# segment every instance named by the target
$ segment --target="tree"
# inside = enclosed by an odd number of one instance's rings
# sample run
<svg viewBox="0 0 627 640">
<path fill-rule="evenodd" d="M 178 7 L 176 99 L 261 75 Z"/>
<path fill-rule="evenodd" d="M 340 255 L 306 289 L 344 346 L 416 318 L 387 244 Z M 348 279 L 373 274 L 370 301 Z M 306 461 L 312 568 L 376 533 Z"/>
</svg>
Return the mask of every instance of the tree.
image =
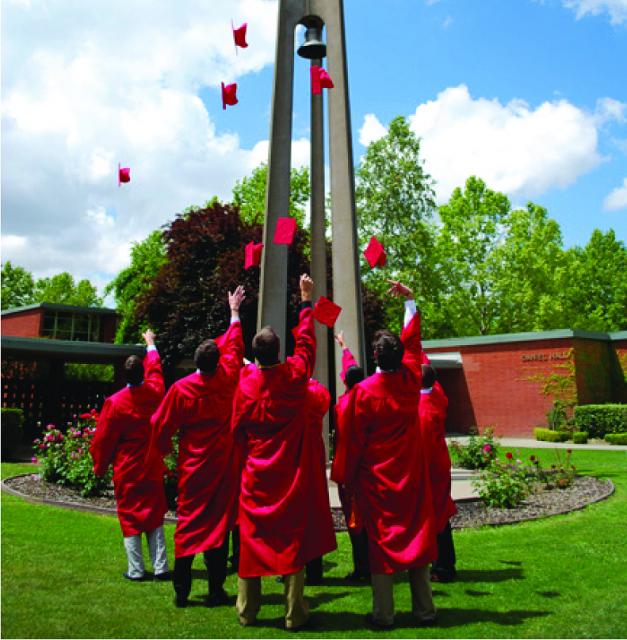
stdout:
<svg viewBox="0 0 627 640">
<path fill-rule="evenodd" d="M 420 298 L 424 317 L 433 319 L 434 303 L 441 285 L 434 252 L 435 244 L 435 227 L 433 221 L 435 198 L 432 178 L 425 172 L 420 154 L 420 141 L 410 129 L 407 119 L 398 116 L 390 123 L 387 135 L 369 145 L 356 174 L 356 201 L 359 241 L 363 251 L 372 236 L 376 236 L 384 246 L 388 257 L 385 269 L 371 270 L 368 265 L 363 267 L 363 277 L 367 286 L 381 297 L 387 286 L 386 278 L 400 279 L 408 284 Z M 398 329 L 400 315 L 396 306 L 387 304 L 386 311 L 389 327 Z M 425 326 L 427 336 L 434 327 L 427 319 Z"/>
<path fill-rule="evenodd" d="M 627 329 L 627 250 L 624 243 L 616 239 L 614 231 L 610 230 L 604 233 L 595 228 L 588 243 L 584 248 L 576 247 L 567 251 L 567 287 L 564 291 L 566 316 L 570 320 L 569 327 L 592 331 L 615 331 Z"/>
<path fill-rule="evenodd" d="M 63 304 L 87 307 L 94 306 L 102 306 L 102 298 L 98 296 L 97 289 L 89 280 L 84 279 L 75 284 L 73 276 L 67 272 L 63 272 L 48 278 L 41 278 L 36 281 L 35 286 L 34 297 L 36 302 L 43 302 Z"/>
<path fill-rule="evenodd" d="M 186 358 L 191 358 L 197 345 L 203 340 L 221 334 L 227 327 L 229 314 L 226 294 L 238 284 L 245 285 L 247 296 L 240 310 L 246 346 L 248 351 L 256 328 L 260 268 L 244 269 L 244 247 L 249 241 L 261 241 L 262 229 L 260 224 L 248 225 L 241 220 L 237 208 L 216 203 L 212 207 L 180 215 L 163 230 L 163 238 L 166 249 L 166 258 L 152 284 L 139 297 L 135 312 L 137 321 L 148 322 L 157 334 L 160 352 L 165 364 L 171 366 Z M 288 286 L 291 299 L 289 309 L 297 309 L 299 275 L 309 268 L 303 253 L 305 234 L 300 230 L 289 252 L 288 271 Z M 289 323 L 295 325 L 298 317 L 295 312 Z M 289 352 L 289 343 L 283 352 Z"/>
<path fill-rule="evenodd" d="M 14 267 L 10 261 L 6 261 L 2 266 L 1 277 L 1 310 L 29 305 L 35 302 L 34 295 L 34 280 L 32 274 L 25 269 L 19 266 Z"/>
<path fill-rule="evenodd" d="M 447 319 L 446 325 L 449 335 L 461 336 L 494 333 L 500 321 L 500 305 L 495 290 L 500 271 L 500 255 L 499 246 L 503 239 L 510 203 L 505 195 L 488 189 L 481 179 L 471 176 L 466 182 L 464 192 L 459 187 L 454 190 L 448 203 L 440 207 L 441 226 L 437 243 L 437 250 L 442 266 L 442 271 L 446 284 L 446 289 L 441 298 L 441 307 Z"/>
<path fill-rule="evenodd" d="M 567 285 L 567 261 L 562 245 L 561 229 L 556 221 L 548 217 L 546 209 L 530 202 L 525 209 L 514 210 L 506 217 L 504 242 L 495 250 L 500 267 L 493 291 L 500 310 L 492 328 L 498 333 L 547 330 L 566 327 L 568 323 L 565 317 L 563 290 Z"/>
<path fill-rule="evenodd" d="M 252 171 L 251 175 L 238 180 L 233 188 L 233 204 L 239 208 L 242 221 L 246 224 L 259 224 L 263 223 L 266 204 L 266 193 L 268 173 L 268 167 L 267 163 L 262 163 Z M 296 218 L 300 227 L 302 229 L 305 216 L 305 205 L 310 197 L 310 185 L 309 170 L 306 166 L 299 169 L 291 168 L 290 185 L 291 189 L 289 211 L 281 215 L 289 215 Z"/>
<path fill-rule="evenodd" d="M 121 271 L 105 288 L 105 295 L 113 294 L 120 320 L 116 334 L 116 342 L 121 343 L 141 341 L 141 335 L 144 325 L 141 318 L 136 314 L 137 299 L 150 290 L 159 270 L 166 261 L 166 251 L 162 231 L 155 230 L 141 242 L 134 243 L 131 249 L 131 262 L 129 266 Z"/>
</svg>

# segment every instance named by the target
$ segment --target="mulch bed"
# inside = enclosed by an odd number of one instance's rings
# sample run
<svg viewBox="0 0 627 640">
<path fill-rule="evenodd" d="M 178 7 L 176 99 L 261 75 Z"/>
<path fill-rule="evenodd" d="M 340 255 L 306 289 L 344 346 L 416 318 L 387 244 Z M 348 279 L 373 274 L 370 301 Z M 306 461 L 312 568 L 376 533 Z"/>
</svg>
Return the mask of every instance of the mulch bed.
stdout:
<svg viewBox="0 0 627 640">
<path fill-rule="evenodd" d="M 503 525 L 565 513 L 582 508 L 589 504 L 605 499 L 613 493 L 615 485 L 609 480 L 599 480 L 592 477 L 582 476 L 577 478 L 569 488 L 540 491 L 528 497 L 523 504 L 514 509 L 499 509 L 487 507 L 478 501 L 461 501 L 457 503 L 458 512 L 451 521 L 452 528 L 467 528 L 488 525 Z M 45 482 L 38 474 L 29 474 L 6 479 L 2 484 L 10 491 L 27 498 L 52 504 L 80 509 L 115 513 L 115 501 L 112 487 L 104 495 L 96 497 L 84 497 L 71 488 Z M 333 520 L 337 531 L 347 530 L 341 509 L 333 508 Z M 171 510 L 166 516 L 167 521 L 176 521 L 176 515 Z"/>
</svg>

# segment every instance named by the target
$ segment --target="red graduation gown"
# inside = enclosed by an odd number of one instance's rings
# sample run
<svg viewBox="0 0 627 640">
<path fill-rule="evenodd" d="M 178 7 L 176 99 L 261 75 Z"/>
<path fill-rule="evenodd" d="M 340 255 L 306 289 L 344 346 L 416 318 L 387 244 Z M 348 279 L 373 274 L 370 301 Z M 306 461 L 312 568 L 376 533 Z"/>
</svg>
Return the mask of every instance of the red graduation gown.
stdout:
<svg viewBox="0 0 627 640">
<path fill-rule="evenodd" d="M 438 533 L 442 531 L 451 517 L 457 512 L 456 506 L 450 495 L 451 489 L 451 461 L 445 438 L 445 423 L 448 400 L 440 384 L 436 381 L 430 393 L 421 394 L 419 409 L 421 432 L 428 449 L 428 462 L 436 524 Z"/>
<path fill-rule="evenodd" d="M 106 400 L 98 418 L 96 432 L 90 448 L 94 463 L 94 473 L 102 476 L 113 462 L 113 480 L 119 520 L 124 538 L 150 531 L 162 525 L 167 508 L 161 469 L 153 466 L 147 468 L 145 461 L 150 439 L 150 417 L 163 397 L 164 387 L 160 358 L 156 351 L 148 351 L 144 359 L 144 382 L 140 385 L 123 388 Z"/>
<path fill-rule="evenodd" d="M 243 460 L 239 509 L 240 541 L 239 577 L 253 577 L 267 575 L 287 575 L 301 570 L 306 562 L 331 550 L 325 535 L 321 535 L 311 499 L 313 485 L 312 470 L 321 465 L 319 439 L 312 437 L 311 417 L 305 415 L 309 379 L 314 369 L 316 347 L 312 308 L 304 308 L 300 314 L 300 321 L 294 332 L 296 342 L 293 356 L 287 358 L 285 363 L 265 368 L 249 365 L 243 369 L 234 402 L 232 427 L 242 451 Z"/>
<path fill-rule="evenodd" d="M 339 441 L 345 450 L 339 452 L 345 461 L 344 469 L 338 469 L 336 481 L 343 482 L 355 493 L 368 535 L 370 564 L 373 573 L 390 573 L 426 565 L 437 556 L 436 533 L 430 487 L 419 423 L 418 411 L 421 383 L 420 317 L 416 314 L 401 334 L 405 347 L 403 363 L 399 371 L 376 373 L 354 387 L 350 394 L 345 414 L 345 437 Z"/>
<path fill-rule="evenodd" d="M 230 426 L 233 394 L 236 388 L 244 353 L 241 325 L 239 321 L 231 324 L 226 333 L 216 341 L 220 349 L 220 359 L 214 374 L 203 375 L 196 372 L 175 382 L 152 418 L 153 428 L 151 456 L 164 456 L 172 450 L 172 435 L 179 431 L 177 524 L 174 536 L 175 557 L 179 558 L 219 547 L 235 522 L 237 498 L 237 469 Z"/>
</svg>

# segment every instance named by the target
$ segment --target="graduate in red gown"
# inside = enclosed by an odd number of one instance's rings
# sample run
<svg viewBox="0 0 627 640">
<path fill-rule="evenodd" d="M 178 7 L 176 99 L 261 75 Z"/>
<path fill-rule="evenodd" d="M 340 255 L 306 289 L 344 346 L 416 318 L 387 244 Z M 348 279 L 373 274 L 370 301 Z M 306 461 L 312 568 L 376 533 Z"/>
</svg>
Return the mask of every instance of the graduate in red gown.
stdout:
<svg viewBox="0 0 627 640">
<path fill-rule="evenodd" d="M 207 340 L 200 344 L 195 353 L 196 372 L 177 381 L 168 391 L 163 401 L 152 417 L 153 431 L 150 456 L 153 460 L 168 454 L 172 448 L 172 435 L 179 434 L 177 521 L 174 537 L 175 549 L 174 586 L 176 607 L 187 607 L 192 581 L 191 569 L 195 553 L 203 553 L 208 573 L 209 592 L 206 601 L 207 606 L 226 604 L 229 599 L 223 587 L 226 577 L 229 534 L 235 523 L 238 487 L 237 466 L 230 427 L 232 403 L 243 361 L 244 347 L 238 308 L 244 298 L 244 290 L 240 285 L 228 298 L 231 311 L 231 323 L 226 333 L 216 340 Z"/>
<path fill-rule="evenodd" d="M 429 472 L 437 531 L 438 555 L 431 568 L 431 581 L 448 582 L 456 576 L 455 563 L 455 553 L 450 522 L 450 518 L 458 511 L 451 497 L 451 461 L 445 437 L 445 428 L 448 400 L 437 378 L 435 369 L 428 364 L 428 358 L 424 356 L 426 363 L 422 365 L 422 388 L 419 409 L 421 432 L 428 449 Z"/>
<path fill-rule="evenodd" d="M 318 495 L 311 474 L 320 464 L 320 450 L 309 418 L 303 415 L 315 362 L 316 344 L 311 301 L 314 282 L 306 274 L 300 278 L 301 304 L 299 323 L 294 331 L 295 345 L 294 353 L 282 364 L 279 359 L 280 341 L 271 327 L 263 327 L 253 339 L 253 351 L 258 365 L 247 365 L 242 371 L 234 403 L 232 428 L 243 455 L 239 511 L 240 547 L 237 612 L 241 625 L 253 625 L 261 605 L 261 576 L 283 575 L 286 599 L 285 628 L 296 629 L 307 623 L 308 609 L 303 597 L 304 567 L 307 562 L 333 550 L 336 545 L 333 531 L 328 529 L 328 520 L 316 513 L 315 504 L 328 506 L 328 499 Z"/>
<path fill-rule="evenodd" d="M 420 316 L 417 312 L 411 291 L 399 282 L 391 281 L 390 294 L 406 296 L 405 325 L 400 339 L 386 330 L 378 332 L 373 343 L 377 372 L 357 385 L 351 392 L 345 414 L 346 438 L 342 440 L 344 467 L 336 477 L 355 493 L 368 535 L 373 601 L 373 612 L 367 616 L 367 623 L 379 629 L 391 629 L 394 619 L 393 574 L 408 569 L 412 598 L 412 612 L 420 625 L 433 623 L 436 614 L 432 599 L 428 565 L 437 555 L 436 534 L 429 480 L 419 423 L 418 406 L 420 398 L 422 349 L 420 335 Z"/>
<path fill-rule="evenodd" d="M 154 333 L 148 329 L 143 335 L 148 350 L 143 361 L 135 355 L 126 359 L 124 370 L 127 386 L 106 400 L 98 418 L 96 432 L 90 448 L 94 463 L 94 474 L 101 476 L 105 474 L 109 465 L 113 463 L 113 480 L 119 520 L 123 534 L 129 569 L 123 576 L 130 580 L 143 580 L 145 571 L 141 543 L 141 533 L 147 534 L 150 557 L 157 581 L 169 579 L 169 575 L 163 527 L 163 521 L 167 508 L 161 467 L 147 467 L 144 463 L 150 440 L 150 417 L 165 394 L 160 359 L 154 343 Z"/>
<path fill-rule="evenodd" d="M 331 468 L 331 479 L 335 481 L 339 477 L 343 477 L 346 461 L 342 454 L 346 453 L 347 449 L 341 441 L 346 437 L 345 430 L 345 412 L 348 405 L 349 395 L 353 387 L 364 379 L 364 371 L 358 364 L 345 342 L 343 332 L 339 332 L 334 338 L 342 350 L 342 369 L 339 375 L 346 387 L 345 393 L 339 397 L 335 406 L 335 453 Z M 368 542 L 367 533 L 357 507 L 355 495 L 348 490 L 341 481 L 338 485 L 338 492 L 348 531 L 352 549 L 353 563 L 353 571 L 346 576 L 346 580 L 352 582 L 366 580 L 370 580 L 370 571 L 368 555 Z"/>
</svg>

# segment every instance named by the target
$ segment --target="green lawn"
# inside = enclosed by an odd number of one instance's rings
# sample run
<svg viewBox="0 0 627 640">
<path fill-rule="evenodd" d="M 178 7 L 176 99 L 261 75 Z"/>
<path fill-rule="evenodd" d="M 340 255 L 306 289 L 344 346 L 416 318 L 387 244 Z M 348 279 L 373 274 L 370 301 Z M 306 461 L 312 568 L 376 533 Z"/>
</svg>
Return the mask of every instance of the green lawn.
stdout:
<svg viewBox="0 0 627 640">
<path fill-rule="evenodd" d="M 625 555 L 627 538 L 627 452 L 575 451 L 573 460 L 580 472 L 613 479 L 617 491 L 610 499 L 570 514 L 517 525 L 455 532 L 459 581 L 437 586 L 434 592 L 439 614 L 439 626 L 426 629 L 411 626 L 408 586 L 400 580 L 396 587 L 397 628 L 386 637 L 501 638 L 624 637 L 627 626 L 627 563 Z M 172 604 L 172 585 L 150 582 L 135 584 L 121 579 L 126 567 L 118 522 L 112 517 L 30 504 L 18 498 L 2 494 L 2 638 L 115 637 L 280 637 L 289 635 L 282 630 L 282 588 L 272 579 L 263 579 L 264 602 L 257 627 L 243 629 L 237 623 L 233 607 L 208 609 L 200 605 L 206 586 L 201 558 L 196 558 L 192 602 L 199 605 L 177 610 Z M 326 558 L 325 585 L 306 589 L 316 626 L 300 635 L 308 637 L 368 637 L 380 635 L 363 628 L 363 616 L 370 609 L 370 588 L 349 586 L 340 579 L 350 570 L 350 546 L 345 532 L 338 534 L 339 550 Z M 30 465 L 2 465 L 3 477 L 34 468 Z M 551 450 L 521 450 L 525 457 L 533 453 L 549 463 L 553 457 Z M 234 595 L 236 589 L 236 576 L 230 575 L 225 588 Z M 165 527 L 171 552 L 173 526 Z"/>
</svg>

